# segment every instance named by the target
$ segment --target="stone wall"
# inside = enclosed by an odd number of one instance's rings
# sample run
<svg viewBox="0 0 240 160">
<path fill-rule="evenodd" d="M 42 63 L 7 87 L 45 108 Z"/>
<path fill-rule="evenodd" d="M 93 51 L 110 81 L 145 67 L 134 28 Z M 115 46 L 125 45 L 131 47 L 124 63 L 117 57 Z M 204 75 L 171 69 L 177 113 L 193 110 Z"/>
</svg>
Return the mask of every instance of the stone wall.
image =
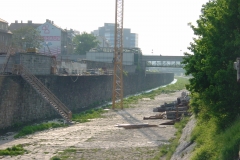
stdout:
<svg viewBox="0 0 240 160">
<path fill-rule="evenodd" d="M 59 117 L 55 110 L 41 98 L 33 88 L 19 76 L 0 76 L 0 88 L 1 92 L 0 99 L 0 130 L 14 125 L 20 123 L 26 123 L 31 122 L 37 120 L 42 120 L 48 118 Z M 112 93 L 112 76 L 108 75 L 86 76 L 59 76 L 50 75 L 46 76 L 37 76 L 64 104 L 68 107 L 75 113 L 84 109 L 96 106 L 97 105 L 105 103 L 107 101 L 111 101 Z M 124 76 L 124 96 L 130 95 L 138 92 L 154 88 L 163 85 L 167 84 L 173 81 L 174 77 L 172 73 L 164 73 L 160 74 L 149 74 L 145 75 L 137 74 L 129 74 L 126 76 Z"/>
</svg>

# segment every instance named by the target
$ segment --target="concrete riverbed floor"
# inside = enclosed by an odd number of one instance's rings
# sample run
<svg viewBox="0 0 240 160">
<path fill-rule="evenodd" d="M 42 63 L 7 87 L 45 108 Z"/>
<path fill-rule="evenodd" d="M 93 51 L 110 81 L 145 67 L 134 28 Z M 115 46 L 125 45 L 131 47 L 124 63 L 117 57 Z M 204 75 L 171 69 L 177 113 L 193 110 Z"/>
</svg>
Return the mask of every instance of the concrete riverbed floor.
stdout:
<svg viewBox="0 0 240 160">
<path fill-rule="evenodd" d="M 104 114 L 104 118 L 94 119 L 86 123 L 78 123 L 65 127 L 52 129 L 40 132 L 17 139 L 12 138 L 17 133 L 9 133 L 5 136 L 1 136 L 0 145 L 0 149 L 5 149 L 14 145 L 23 144 L 25 149 L 29 151 L 27 154 L 16 156 L 0 156 L 0 159 L 15 160 L 30 160 L 34 159 L 39 160 L 48 160 L 55 156 L 61 156 L 65 155 L 66 159 L 103 160 L 110 159 L 108 160 L 124 159 L 129 160 L 140 159 L 145 160 L 153 158 L 159 151 L 159 147 L 164 144 L 168 143 L 168 140 L 174 136 L 176 129 L 170 125 L 163 126 L 158 124 L 169 120 L 156 119 L 158 120 L 143 120 L 143 117 L 152 116 L 158 113 L 153 112 L 153 108 L 157 107 L 166 102 L 170 102 L 175 100 L 180 96 L 182 91 L 177 91 L 170 94 L 163 94 L 156 96 L 154 100 L 147 98 L 139 100 L 137 104 L 131 105 L 135 107 L 122 110 L 110 110 Z M 139 124 L 141 123 L 147 123 L 151 125 L 158 125 L 155 127 L 147 127 L 131 129 L 125 129 L 121 127 L 116 127 L 117 124 Z"/>
</svg>

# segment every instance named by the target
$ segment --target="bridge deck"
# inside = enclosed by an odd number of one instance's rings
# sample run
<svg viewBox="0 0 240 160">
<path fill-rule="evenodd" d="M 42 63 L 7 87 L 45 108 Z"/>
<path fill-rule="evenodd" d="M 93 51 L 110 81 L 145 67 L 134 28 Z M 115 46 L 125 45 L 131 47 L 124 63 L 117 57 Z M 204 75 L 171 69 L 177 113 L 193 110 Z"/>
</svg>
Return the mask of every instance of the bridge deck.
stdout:
<svg viewBox="0 0 240 160">
<path fill-rule="evenodd" d="M 148 67 L 171 67 L 182 68 L 184 65 L 180 63 L 183 61 L 183 57 L 185 56 L 164 56 L 148 55 L 143 55 L 142 60 L 144 63 L 145 61 L 145 66 Z"/>
</svg>

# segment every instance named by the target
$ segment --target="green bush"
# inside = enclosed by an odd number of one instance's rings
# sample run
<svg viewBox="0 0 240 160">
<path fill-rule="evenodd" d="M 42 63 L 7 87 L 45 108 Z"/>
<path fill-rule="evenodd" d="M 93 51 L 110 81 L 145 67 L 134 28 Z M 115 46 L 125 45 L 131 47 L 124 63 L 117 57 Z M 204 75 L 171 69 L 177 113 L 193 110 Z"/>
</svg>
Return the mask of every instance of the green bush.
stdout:
<svg viewBox="0 0 240 160">
<path fill-rule="evenodd" d="M 238 157 L 240 142 L 240 118 L 238 118 L 233 125 L 226 130 L 221 134 L 218 136 L 217 140 L 221 142 L 219 145 L 221 145 L 220 156 L 219 158 L 223 160 L 234 159 L 236 159 Z"/>
<path fill-rule="evenodd" d="M 196 142 L 198 144 L 197 145 L 193 153 L 192 160 L 224 160 L 237 159 L 239 150 L 240 142 L 240 119 L 237 119 L 233 125 L 223 131 L 218 128 L 217 122 L 212 119 L 208 121 L 201 121 L 201 119 L 199 119 L 197 125 L 194 129 L 191 136 L 191 140 Z"/>
</svg>

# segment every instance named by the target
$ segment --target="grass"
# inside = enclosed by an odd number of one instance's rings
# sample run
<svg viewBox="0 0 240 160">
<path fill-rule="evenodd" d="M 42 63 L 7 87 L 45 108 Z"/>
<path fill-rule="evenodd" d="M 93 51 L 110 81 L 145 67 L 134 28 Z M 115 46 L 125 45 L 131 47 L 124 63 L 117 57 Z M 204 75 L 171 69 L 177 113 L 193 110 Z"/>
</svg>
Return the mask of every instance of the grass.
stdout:
<svg viewBox="0 0 240 160">
<path fill-rule="evenodd" d="M 223 131 L 219 131 L 215 122 L 213 118 L 208 121 L 202 121 L 198 119 L 198 125 L 195 127 L 191 136 L 191 140 L 197 143 L 197 147 L 195 149 L 191 158 L 193 160 L 223 160 L 238 159 L 238 155 L 240 144 L 240 118 L 238 118 L 230 127 Z"/>
<path fill-rule="evenodd" d="M 71 157 L 74 156 L 75 153 L 76 155 L 77 149 L 73 147 L 71 147 L 67 149 L 62 152 L 60 152 L 59 151 L 58 156 L 55 156 L 50 159 L 51 160 L 65 160 L 69 159 L 70 155 Z"/>
<path fill-rule="evenodd" d="M 41 123 L 43 124 L 34 125 L 26 126 L 21 129 L 18 133 L 18 134 L 15 135 L 14 138 L 18 138 L 26 135 L 32 134 L 38 131 L 41 131 L 46 130 L 52 128 L 63 127 L 67 125 L 60 123 Z"/>
<path fill-rule="evenodd" d="M 8 148 L 4 150 L 0 150 L 0 156 L 13 156 L 22 155 L 27 152 L 23 147 L 22 145 L 18 145 L 14 146 L 10 148 Z"/>
<path fill-rule="evenodd" d="M 53 160 L 60 160 L 75 159 L 79 160 L 90 159 L 103 159 L 107 160 L 120 159 L 125 159 L 127 158 L 123 155 L 127 155 L 132 154 L 132 157 L 128 157 L 129 160 L 134 159 L 143 159 L 142 156 L 143 155 L 148 155 L 148 157 L 152 157 L 154 155 L 158 152 L 158 148 L 154 147 L 134 147 L 118 149 L 114 148 L 107 148 L 109 149 L 103 148 L 93 148 L 89 149 L 85 148 L 86 149 L 81 148 L 77 148 L 71 147 L 71 148 L 61 151 L 57 152 L 59 153 L 50 159 Z M 96 158 L 95 154 L 101 156 L 98 158 Z"/>
<path fill-rule="evenodd" d="M 175 138 L 173 138 L 169 140 L 169 144 L 163 145 L 160 149 L 160 150 L 159 154 L 155 156 L 152 160 L 158 160 L 162 157 L 165 156 L 166 158 L 166 160 L 170 160 L 171 158 L 171 157 L 175 151 L 179 143 L 179 140 L 181 136 L 182 132 L 183 129 L 189 120 L 189 117 L 184 117 L 181 121 L 174 124 L 174 126 L 177 130 L 177 132 L 175 134 Z"/>
<path fill-rule="evenodd" d="M 123 100 L 124 108 L 129 108 L 130 104 L 135 104 L 137 103 L 139 99 L 146 98 L 154 99 L 155 96 L 162 94 L 168 94 L 173 93 L 179 90 L 185 89 L 185 85 L 188 84 L 189 80 L 187 78 L 177 77 L 177 82 L 174 84 L 167 85 L 166 87 L 162 87 L 147 93 L 144 93 L 140 95 L 136 96 L 131 96 Z"/>
<path fill-rule="evenodd" d="M 84 112 L 82 112 L 78 114 L 73 114 L 72 119 L 73 121 L 82 123 L 87 122 L 89 122 L 91 118 L 92 119 L 99 118 L 103 118 L 102 114 L 106 112 L 108 112 L 103 109 L 104 108 L 96 108 L 98 109 L 94 109 L 88 110 Z"/>
</svg>

